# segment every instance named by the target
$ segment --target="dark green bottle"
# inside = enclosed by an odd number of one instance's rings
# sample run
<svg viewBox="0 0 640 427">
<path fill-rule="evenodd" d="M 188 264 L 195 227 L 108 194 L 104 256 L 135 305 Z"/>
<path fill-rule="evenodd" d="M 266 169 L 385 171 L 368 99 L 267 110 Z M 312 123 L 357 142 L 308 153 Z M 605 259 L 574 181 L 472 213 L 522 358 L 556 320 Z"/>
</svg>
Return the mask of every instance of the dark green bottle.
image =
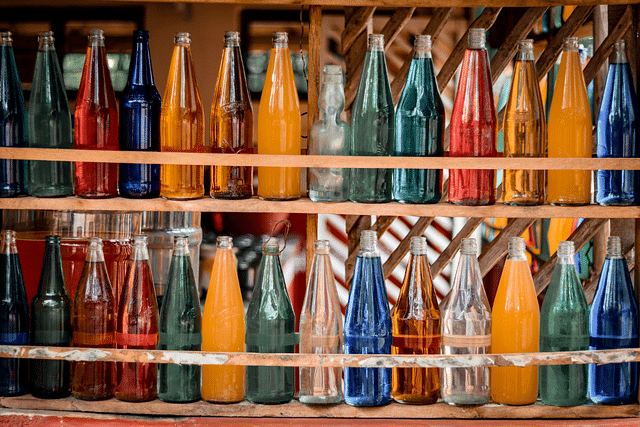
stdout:
<svg viewBox="0 0 640 427">
<path fill-rule="evenodd" d="M 247 352 L 264 353 L 294 353 L 298 340 L 295 331 L 295 314 L 286 288 L 279 257 L 279 247 L 276 239 L 269 239 L 264 244 L 261 262 L 255 281 L 253 294 L 247 310 L 246 319 L 246 344 Z M 265 404 L 275 404 L 288 402 L 293 398 L 295 391 L 295 371 L 293 367 L 271 366 L 246 366 L 246 396 L 251 402 Z"/>
<path fill-rule="evenodd" d="M 540 352 L 576 351 L 589 349 L 589 321 L 588 306 L 581 283 L 578 277 L 574 262 L 574 244 L 570 241 L 562 241 L 559 245 L 557 253 L 558 259 L 540 311 Z M 544 404 L 556 406 L 574 406 L 586 403 L 587 399 L 588 373 L 588 365 L 582 364 L 570 364 L 566 365 L 539 366 L 539 388 L 541 399 Z"/>
<path fill-rule="evenodd" d="M 159 350 L 200 351 L 202 342 L 201 330 L 202 318 L 196 281 L 192 267 L 188 243 L 188 236 L 175 236 L 173 252 L 169 270 L 167 288 L 161 308 L 159 322 Z M 175 403 L 185 403 L 200 400 L 201 378 L 201 369 L 199 365 L 159 364 L 158 397 L 163 401 Z"/>
<path fill-rule="evenodd" d="M 71 301 L 66 291 L 62 267 L 60 244 L 60 236 L 47 236 L 43 263 L 38 290 L 31 302 L 31 345 L 46 346 L 67 347 L 71 345 L 72 338 L 71 321 Z M 66 361 L 34 359 L 30 363 L 30 391 L 35 397 L 44 398 L 62 398 L 70 395 L 70 364 Z"/>
</svg>

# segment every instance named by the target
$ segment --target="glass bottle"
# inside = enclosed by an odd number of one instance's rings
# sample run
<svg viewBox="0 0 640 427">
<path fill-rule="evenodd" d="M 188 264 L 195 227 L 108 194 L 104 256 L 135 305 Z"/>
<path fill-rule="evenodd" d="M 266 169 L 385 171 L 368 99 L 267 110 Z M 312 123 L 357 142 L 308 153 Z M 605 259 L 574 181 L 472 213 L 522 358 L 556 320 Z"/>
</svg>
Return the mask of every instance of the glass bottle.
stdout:
<svg viewBox="0 0 640 427">
<path fill-rule="evenodd" d="M 413 236 L 410 242 L 410 257 L 402 286 L 396 304 L 391 311 L 393 342 L 391 348 L 392 354 L 410 354 L 419 355 L 440 353 L 442 340 L 441 335 L 441 315 L 433 286 L 427 258 L 427 241 L 425 237 Z M 400 403 L 427 404 L 436 402 L 439 396 L 440 386 L 439 368 L 392 368 L 392 381 L 391 396 Z"/>
<path fill-rule="evenodd" d="M 349 125 L 340 118 L 345 106 L 344 83 L 344 77 L 341 66 L 335 65 L 325 65 L 323 71 L 323 78 L 318 100 L 320 119 L 315 122 L 311 130 L 311 135 L 309 151 L 311 155 L 349 155 L 350 131 Z M 309 183 L 308 192 L 310 200 L 318 202 L 337 202 L 349 200 L 349 169 L 343 168 L 310 168 L 308 177 Z"/>
<path fill-rule="evenodd" d="M 477 259 L 477 245 L 475 238 L 462 239 L 460 257 L 446 306 L 442 313 L 442 331 L 443 353 L 452 355 L 481 354 L 491 353 L 491 308 L 483 286 L 482 276 Z M 444 402 L 453 405 L 481 405 L 487 403 L 490 398 L 490 379 L 488 367 L 468 367 L 466 368 L 443 368 L 442 373 L 441 395 Z"/>
<path fill-rule="evenodd" d="M 202 318 L 196 281 L 193 271 L 188 244 L 188 236 L 175 236 L 172 258 L 169 268 L 167 289 L 161 306 L 159 322 L 159 350 L 200 351 L 202 343 Z M 165 402 L 184 403 L 200 400 L 201 376 L 201 367 L 197 365 L 160 364 L 158 368 L 158 397 Z"/>
<path fill-rule="evenodd" d="M 62 265 L 60 242 L 60 236 L 47 236 L 45 242 L 45 250 L 38 290 L 31 302 L 31 345 L 42 346 L 69 347 L 72 342 L 71 315 L 71 300 L 66 291 Z M 44 398 L 60 398 L 69 396 L 71 392 L 70 385 L 70 365 L 68 361 L 34 359 L 30 361 L 30 391 L 35 397 Z"/>
<path fill-rule="evenodd" d="M 246 351 L 257 353 L 295 353 L 295 346 L 298 342 L 298 337 L 295 331 L 296 324 L 295 316 L 285 284 L 279 257 L 279 248 L 277 240 L 273 238 L 267 238 L 263 246 L 263 254 L 256 277 L 252 296 L 246 314 Z M 286 403 L 293 398 L 295 390 L 295 371 L 294 367 L 269 366 L 246 366 L 246 398 L 252 402 L 266 404 Z"/>
<path fill-rule="evenodd" d="M 377 233 L 371 230 L 363 230 L 361 234 L 360 247 L 356 260 L 351 288 L 345 315 L 344 332 L 344 354 L 391 354 L 392 336 L 392 326 L 380 255 L 377 248 Z M 358 368 L 344 367 L 344 403 L 355 406 L 381 406 L 391 402 L 391 368 Z"/>
<path fill-rule="evenodd" d="M 316 240 L 314 244 L 314 256 L 310 271 L 300 318 L 300 353 L 325 355 L 342 354 L 342 343 L 343 337 L 341 307 L 338 297 L 333 270 L 330 258 L 330 246 L 328 240 Z M 300 387 L 299 398 L 300 402 L 311 405 L 334 404 L 340 403 L 342 399 L 342 369 L 338 367 L 327 368 L 315 367 L 299 367 Z"/>
<path fill-rule="evenodd" d="M 225 47 L 223 53 L 210 114 L 211 139 L 214 152 L 220 153 L 249 154 L 253 153 L 253 109 L 240 48 L 239 32 L 227 31 L 224 40 Z M 212 171 L 210 193 L 212 197 L 234 199 L 251 198 L 253 191 L 253 166 L 232 166 L 214 165 Z"/>
<path fill-rule="evenodd" d="M 28 147 L 28 138 L 27 115 L 23 94 L 22 85 L 18 73 L 12 42 L 11 32 L 0 32 L 0 146 L 7 147 Z M 0 197 L 13 197 L 28 194 L 28 169 L 26 160 L 12 160 L 2 159 L 0 163 Z"/>
<path fill-rule="evenodd" d="M 592 127 L 591 112 L 578 49 L 578 38 L 570 37 L 564 40 L 563 51 L 548 118 L 548 158 L 558 157 L 591 158 L 592 148 Z M 591 191 L 591 171 L 573 170 L 548 170 L 548 178 L 547 199 L 549 203 L 560 205 L 583 205 L 590 203 Z"/>
<path fill-rule="evenodd" d="M 395 126 L 393 101 L 390 86 L 384 49 L 384 36 L 380 34 L 369 34 L 367 49 L 357 91 L 352 105 L 351 116 L 351 130 L 350 155 L 359 156 L 392 156 Z M 371 203 L 390 202 L 392 197 L 392 187 L 393 169 L 370 169 L 363 168 L 350 170 L 351 182 L 349 200 L 357 202 Z"/>
<path fill-rule="evenodd" d="M 535 58 L 533 50 L 533 39 L 519 40 L 511 86 L 505 110 L 503 137 L 504 157 L 545 157 L 547 150 L 547 134 L 545 114 L 535 67 Z M 504 173 L 502 200 L 504 204 L 519 205 L 539 205 L 545 202 L 546 170 L 522 170 L 506 169 Z"/>
<path fill-rule="evenodd" d="M 444 106 L 439 93 L 431 53 L 431 35 L 417 35 L 414 41 L 414 54 L 403 91 L 396 112 L 395 122 L 394 155 L 399 156 L 408 156 L 439 157 L 443 156 L 445 119 Z M 393 177 L 393 196 L 395 200 L 406 203 L 438 203 L 441 197 L 441 181 L 442 171 L 435 169 L 395 169 Z"/>
<path fill-rule="evenodd" d="M 159 338 L 158 329 L 158 319 L 159 315 L 154 285 L 147 247 L 147 235 L 135 235 L 133 239 L 133 246 L 124 284 L 121 292 L 117 315 L 116 343 L 118 348 L 125 349 L 156 350 Z M 155 399 L 157 394 L 157 364 L 153 363 L 118 362 L 116 366 L 116 380 L 115 397 L 120 400 L 137 402 Z"/>
<path fill-rule="evenodd" d="M 557 262 L 540 310 L 540 352 L 551 352 L 589 350 L 589 322 L 588 305 L 575 266 L 575 258 L 574 243 L 570 241 L 560 241 L 557 252 Z M 588 365 L 580 364 L 571 364 L 567 365 L 552 365 L 539 367 L 539 386 L 542 403 L 557 406 L 574 406 L 584 404 L 587 400 L 587 372 Z"/>
<path fill-rule="evenodd" d="M 614 55 L 610 63 L 598 117 L 597 130 L 597 158 L 618 157 L 640 157 L 637 136 L 638 114 L 636 94 L 633 82 L 630 65 L 626 57 L 624 40 L 616 40 L 614 47 Z M 597 185 L 596 202 L 603 205 L 630 205 L 640 203 L 640 173 L 633 170 L 597 170 Z"/>
<path fill-rule="evenodd" d="M 155 84 L 149 48 L 149 36 L 148 31 L 133 31 L 133 46 L 127 83 L 124 88 L 120 100 L 120 149 L 124 151 L 160 151 L 160 116 L 162 101 Z M 159 196 L 160 176 L 160 164 L 120 164 L 119 190 L 121 196 L 133 198 L 150 198 Z"/>
<path fill-rule="evenodd" d="M 0 345 L 29 345 L 29 308 L 19 259 L 16 244 L 16 232 L 11 230 L 3 230 L 1 234 L 0 253 Z M 0 358 L 0 396 L 16 396 L 28 393 L 28 359 Z"/>
<path fill-rule="evenodd" d="M 86 259 L 73 303 L 72 316 L 71 320 L 72 326 L 74 347 L 105 348 L 116 348 L 116 305 L 114 295 L 105 265 L 102 239 L 98 237 L 88 238 Z M 71 386 L 73 397 L 84 400 L 98 400 L 113 397 L 115 382 L 115 369 L 114 362 L 90 361 L 72 362 L 72 373 Z"/>
<path fill-rule="evenodd" d="M 284 32 L 275 32 L 272 39 L 273 43 L 258 113 L 258 124 L 257 147 L 259 154 L 274 154 L 301 155 L 301 121 L 299 100 L 295 82 L 290 53 L 288 46 L 288 34 Z M 267 200 L 285 200 L 296 199 L 300 197 L 300 169 L 295 167 L 276 168 L 272 167 L 258 167 L 258 197 Z"/>
<path fill-rule="evenodd" d="M 539 352 L 539 326 L 540 320 L 539 307 L 531 273 L 525 251 L 525 240 L 519 237 L 511 237 L 508 246 L 508 253 L 495 297 L 492 312 L 491 352 L 495 354 L 508 353 L 526 353 Z M 491 397 L 493 402 L 512 405 L 522 405 L 535 403 L 538 393 L 538 366 L 528 366 L 526 367 L 491 367 Z"/>
<path fill-rule="evenodd" d="M 233 239 L 228 236 L 218 236 L 217 245 L 204 308 L 202 328 L 203 332 L 203 351 L 230 352 L 243 352 L 245 348 L 245 331 L 244 308 L 237 270 L 237 263 L 233 250 Z M 245 381 L 245 367 L 240 365 L 232 366 L 203 365 L 202 370 L 202 384 L 201 395 L 205 401 L 226 403 L 242 401 L 244 397 Z"/>
<path fill-rule="evenodd" d="M 118 117 L 116 100 L 107 63 L 103 30 L 90 30 L 89 43 L 77 97 L 74 119 L 75 123 L 75 136 L 73 148 L 78 149 L 107 150 L 114 151 L 119 150 L 118 133 Z M 74 195 L 89 198 L 101 198 L 117 196 L 118 192 L 118 164 L 114 163 L 82 162 L 75 162 L 75 186 Z"/>
<path fill-rule="evenodd" d="M 450 157 L 497 157 L 497 137 L 498 133 L 497 118 L 492 89 L 492 84 L 487 51 L 485 45 L 485 28 L 470 28 L 468 34 L 468 47 L 465 53 L 450 122 Z M 495 170 L 473 170 L 451 169 L 449 173 L 448 201 L 460 205 L 489 205 L 495 203 Z"/>
<path fill-rule="evenodd" d="M 175 34 L 173 51 L 161 110 L 160 133 L 160 152 L 179 152 L 202 153 L 211 152 L 210 147 L 205 145 L 204 123 L 204 112 L 197 83 L 194 65 L 190 49 L 191 42 L 189 33 L 180 32 Z M 165 198 L 172 199 L 192 199 L 202 197 L 204 193 L 204 165 L 161 165 L 161 172 L 160 195 Z"/>
<path fill-rule="evenodd" d="M 591 307 L 589 318 L 590 334 L 590 350 L 637 348 L 639 344 L 638 337 L 638 308 L 626 260 L 622 253 L 620 237 L 612 236 L 608 239 L 607 252 Z M 629 404 L 637 402 L 638 382 L 637 362 L 628 362 L 601 365 L 589 364 L 589 397 L 594 403 L 605 404 Z"/>
<path fill-rule="evenodd" d="M 40 148 L 54 148 L 69 149 L 73 148 L 73 131 L 71 113 L 61 70 L 55 48 L 53 32 L 49 31 L 39 32 L 39 44 L 28 107 L 29 147 Z M 56 197 L 73 195 L 73 185 L 71 175 L 71 162 L 53 161 L 29 161 L 30 178 L 29 187 L 31 195 L 37 197 Z"/>
</svg>

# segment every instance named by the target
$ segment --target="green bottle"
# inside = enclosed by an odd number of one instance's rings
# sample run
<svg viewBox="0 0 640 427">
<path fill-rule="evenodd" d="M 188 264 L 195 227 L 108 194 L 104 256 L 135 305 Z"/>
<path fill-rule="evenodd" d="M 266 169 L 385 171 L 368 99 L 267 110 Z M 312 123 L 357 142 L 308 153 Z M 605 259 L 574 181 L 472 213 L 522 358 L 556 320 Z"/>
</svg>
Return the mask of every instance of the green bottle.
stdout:
<svg viewBox="0 0 640 427">
<path fill-rule="evenodd" d="M 578 277 L 574 262 L 574 244 L 570 241 L 564 241 L 559 243 L 558 252 L 558 259 L 541 308 L 540 319 L 540 352 L 576 351 L 589 349 L 589 321 L 588 306 L 581 283 Z M 588 372 L 588 365 L 582 364 L 571 364 L 567 365 L 539 366 L 539 388 L 541 399 L 544 404 L 556 406 L 572 406 L 584 404 L 587 400 Z"/>
<path fill-rule="evenodd" d="M 159 350 L 200 351 L 202 342 L 201 330 L 202 318 L 197 287 L 191 262 L 188 244 L 188 236 L 175 236 L 174 241 L 173 253 L 169 269 L 167 289 L 161 308 L 159 322 Z M 201 369 L 199 365 L 159 364 L 158 397 L 165 402 L 184 403 L 200 400 L 201 376 Z"/>
</svg>

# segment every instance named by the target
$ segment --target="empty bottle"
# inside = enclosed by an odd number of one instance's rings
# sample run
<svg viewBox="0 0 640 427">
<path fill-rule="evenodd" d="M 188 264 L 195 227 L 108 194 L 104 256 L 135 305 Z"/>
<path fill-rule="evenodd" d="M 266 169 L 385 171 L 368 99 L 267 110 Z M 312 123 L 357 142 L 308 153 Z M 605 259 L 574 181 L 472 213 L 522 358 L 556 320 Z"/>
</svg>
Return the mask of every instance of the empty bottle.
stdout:
<svg viewBox="0 0 640 427">
<path fill-rule="evenodd" d="M 384 36 L 380 34 L 369 34 L 367 49 L 357 91 L 352 105 L 351 120 L 351 134 L 350 155 L 359 156 L 390 156 L 393 152 L 393 143 L 395 124 L 394 108 L 387 68 L 384 49 Z M 388 202 L 392 200 L 392 187 L 393 169 L 369 169 L 363 168 L 350 170 L 351 182 L 349 200 L 357 202 L 371 203 Z"/>
<path fill-rule="evenodd" d="M 118 133 L 118 116 L 116 100 L 108 67 L 106 56 L 103 30 L 90 30 L 89 43 L 77 97 L 74 119 L 75 123 L 74 131 L 75 135 L 73 149 L 108 150 L 115 151 L 119 150 Z M 84 162 L 75 162 L 75 186 L 74 195 L 89 198 L 98 198 L 113 197 L 118 195 L 118 164 L 114 163 Z"/>
<path fill-rule="evenodd" d="M 356 260 L 351 288 L 345 315 L 344 334 L 344 354 L 391 354 L 392 336 L 392 326 L 380 255 L 377 248 L 377 233 L 371 230 L 363 230 L 361 234 L 360 247 Z M 381 406 L 391 402 L 391 368 L 362 368 L 344 367 L 344 403 L 355 406 Z"/>
<path fill-rule="evenodd" d="M 314 256 L 310 271 L 300 319 L 300 353 L 324 355 L 341 354 L 343 337 L 341 309 L 336 287 L 333 269 L 331 264 L 329 240 L 316 240 L 314 244 Z M 342 369 L 338 367 L 299 367 L 300 387 L 299 398 L 300 402 L 313 405 L 334 404 L 340 403 L 342 399 Z"/>
<path fill-rule="evenodd" d="M 441 157 L 443 153 L 445 118 L 444 107 L 438 89 L 431 53 L 431 35 L 417 35 L 414 42 L 414 54 L 409 70 L 408 76 L 397 108 L 395 122 L 394 155 L 401 156 Z M 441 181 L 442 171 L 435 169 L 395 169 L 393 177 L 393 196 L 395 200 L 407 203 L 437 203 L 441 197 Z"/>
<path fill-rule="evenodd" d="M 618 157 L 631 158 L 640 156 L 640 150 L 637 137 L 638 112 L 636 95 L 630 65 L 626 57 L 625 40 L 617 40 L 614 45 L 614 56 L 610 63 L 599 112 L 597 127 L 597 158 Z M 597 170 L 597 185 L 596 202 L 603 205 L 630 205 L 640 203 L 640 173 L 633 170 Z"/>
<path fill-rule="evenodd" d="M 53 31 L 39 32 L 39 43 L 28 108 L 29 147 L 38 148 L 54 148 L 69 149 L 73 148 L 73 131 L 71 114 L 62 74 L 55 48 Z M 30 194 L 36 197 L 59 197 L 73 194 L 73 185 L 71 175 L 71 162 L 53 161 L 33 161 L 29 162 L 30 180 L 29 184 Z"/>
<path fill-rule="evenodd" d="M 503 137 L 505 157 L 545 157 L 547 149 L 547 132 L 544 108 L 535 67 L 535 58 L 533 50 L 533 40 L 526 39 L 519 42 L 509 95 L 505 109 Z M 545 199 L 546 179 L 546 170 L 522 170 L 506 169 L 504 174 L 502 202 L 506 204 L 519 205 L 536 205 L 544 203 Z"/>
<path fill-rule="evenodd" d="M 87 245 L 87 254 L 86 259 L 73 303 L 72 318 L 73 343 L 74 347 L 104 348 L 116 348 L 116 305 L 114 295 L 105 265 L 102 239 L 97 237 L 89 237 Z M 73 397 L 84 400 L 99 400 L 113 397 L 115 382 L 115 369 L 114 362 L 91 361 L 72 362 L 72 376 L 71 385 Z"/>
<path fill-rule="evenodd" d="M 162 101 L 159 93 L 155 85 L 149 48 L 149 38 L 148 31 L 133 31 L 133 46 L 127 83 L 123 90 L 120 100 L 120 149 L 124 151 L 160 151 L 160 116 Z M 150 198 L 159 196 L 160 176 L 160 164 L 119 164 L 119 188 L 121 196 L 133 198 Z"/>
<path fill-rule="evenodd" d="M 480 269 L 477 259 L 477 244 L 475 238 L 462 239 L 462 245 L 460 251 L 460 257 L 446 306 L 442 313 L 442 331 L 443 353 L 454 355 L 481 354 L 491 353 L 491 308 L 485 292 Z M 444 402 L 453 405 L 481 405 L 487 403 L 490 398 L 490 376 L 488 367 L 468 367 L 466 368 L 443 368 L 442 373 L 441 395 Z"/>
<path fill-rule="evenodd" d="M 39 346 L 68 347 L 72 344 L 71 314 L 71 301 L 66 291 L 63 271 L 59 236 L 46 236 L 45 251 L 38 290 L 31 302 L 31 344 Z M 68 361 L 35 359 L 30 361 L 30 390 L 33 395 L 40 398 L 60 398 L 69 396 L 71 392 L 70 385 L 70 365 Z"/>
<path fill-rule="evenodd" d="M 16 232 L 11 230 L 3 230 L 0 245 L 0 345 L 29 345 L 29 308 L 19 259 L 16 244 Z M 6 358 L 0 358 L 0 396 L 14 396 L 26 394 L 29 390 L 28 385 L 28 359 Z"/>
<path fill-rule="evenodd" d="M 427 241 L 425 237 L 415 236 L 411 238 L 410 255 L 403 283 L 396 303 L 391 312 L 393 340 L 391 348 L 392 354 L 412 354 L 416 355 L 433 354 L 439 354 L 441 349 L 441 316 L 429 269 L 427 257 Z M 391 395 L 395 400 L 402 403 L 427 404 L 436 402 L 439 396 L 440 386 L 439 368 L 393 368 Z"/>
<path fill-rule="evenodd" d="M 22 86 L 19 76 L 12 43 L 11 32 L 0 32 L 0 146 L 7 147 L 28 147 L 28 139 L 27 114 L 22 90 Z M 26 160 L 5 160 L 0 160 L 0 197 L 13 197 L 28 194 L 28 168 Z"/>
<path fill-rule="evenodd" d="M 588 305 L 575 266 L 574 242 L 570 241 L 560 241 L 557 252 L 557 262 L 540 311 L 540 352 L 576 351 L 589 349 L 589 322 Z M 587 364 L 570 364 L 568 365 L 539 366 L 539 387 L 542 403 L 557 406 L 574 406 L 584 404 L 587 400 Z"/>
<path fill-rule="evenodd" d="M 590 339 L 590 350 L 637 348 L 639 344 L 638 337 L 638 308 L 626 260 L 622 253 L 620 237 L 612 235 L 608 240 L 606 257 L 601 272 L 589 315 Z M 637 402 L 638 382 L 637 362 L 627 362 L 599 365 L 589 364 L 589 397 L 594 403 L 605 404 L 629 404 Z"/>
<path fill-rule="evenodd" d="M 188 244 L 188 236 L 175 236 L 172 256 L 169 268 L 167 289 L 162 302 L 159 321 L 159 350 L 200 351 L 202 344 L 202 318 L 196 281 L 193 271 Z M 174 403 L 185 403 L 200 400 L 201 376 L 201 367 L 197 365 L 160 364 L 158 371 L 158 397 L 164 401 Z"/>
<path fill-rule="evenodd" d="M 468 47 L 465 53 L 450 122 L 450 157 L 497 157 L 497 139 L 498 133 L 497 118 L 492 89 L 492 82 L 487 51 L 485 45 L 485 28 L 470 28 L 468 32 Z M 495 170 L 473 170 L 451 169 L 449 173 L 448 201 L 460 205 L 488 205 L 495 203 Z"/>
<path fill-rule="evenodd" d="M 224 38 L 225 47 L 223 52 L 210 115 L 211 142 L 214 152 L 220 153 L 249 154 L 253 153 L 253 110 L 240 48 L 239 32 L 227 31 Z M 234 166 L 214 165 L 212 171 L 210 193 L 212 197 L 220 198 L 239 199 L 251 197 L 253 192 L 253 166 Z"/>
<path fill-rule="evenodd" d="M 323 78 L 318 100 L 320 119 L 314 123 L 311 132 L 309 151 L 311 155 L 349 155 L 350 135 L 350 126 L 340 118 L 345 106 L 344 83 L 344 77 L 341 67 L 336 65 L 326 65 L 323 70 Z M 321 202 L 337 202 L 349 200 L 349 168 L 310 168 L 308 177 L 309 183 L 309 197 L 312 201 Z"/>
</svg>

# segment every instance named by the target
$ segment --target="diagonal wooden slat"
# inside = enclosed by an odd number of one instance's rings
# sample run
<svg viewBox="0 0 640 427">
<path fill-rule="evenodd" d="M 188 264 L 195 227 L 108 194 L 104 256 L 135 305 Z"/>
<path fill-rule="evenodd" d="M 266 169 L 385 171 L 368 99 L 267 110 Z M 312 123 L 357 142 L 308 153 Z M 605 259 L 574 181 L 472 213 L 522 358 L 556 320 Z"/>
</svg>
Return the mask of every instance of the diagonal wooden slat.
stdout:
<svg viewBox="0 0 640 427">
<path fill-rule="evenodd" d="M 348 18 L 341 36 L 341 47 L 343 55 L 349 50 L 351 49 L 353 44 L 360 34 L 367 28 L 369 21 L 372 17 L 377 7 L 357 7 Z"/>
<path fill-rule="evenodd" d="M 456 235 L 451 241 L 448 246 L 444 249 L 436 260 L 431 266 L 430 270 L 433 278 L 439 275 L 455 256 L 459 249 L 463 238 L 468 238 L 483 221 L 483 218 L 469 218 L 468 222 L 465 225 Z"/>
<path fill-rule="evenodd" d="M 346 230 L 348 238 L 348 254 L 358 254 L 356 249 L 360 244 L 360 235 L 362 230 L 369 229 L 371 226 L 371 217 L 367 215 L 362 216 L 347 216 L 347 225 Z M 351 259 L 349 257 L 345 263 L 345 272 L 346 284 L 350 289 L 355 262 L 355 258 Z"/>
<path fill-rule="evenodd" d="M 390 228 L 393 222 L 398 216 L 379 216 L 376 221 L 369 229 L 375 231 L 376 231 L 378 239 Z M 360 240 L 359 237 L 353 248 L 349 247 L 349 254 L 347 259 L 346 264 L 351 265 L 355 265 L 355 261 L 357 257 L 357 254 L 360 248 Z M 347 278 L 349 282 L 352 278 L 353 268 L 351 271 L 347 273 Z M 359 235 L 362 230 L 358 230 L 358 235 Z"/>
<path fill-rule="evenodd" d="M 403 257 L 406 255 L 410 248 L 410 241 L 412 236 L 421 236 L 435 218 L 432 217 L 420 217 L 406 236 L 399 244 L 397 248 L 392 252 L 383 266 L 383 273 L 385 279 L 389 277 L 397 265 L 401 262 Z"/>
<path fill-rule="evenodd" d="M 520 237 L 524 232 L 536 220 L 531 218 L 518 218 L 510 220 L 505 228 L 501 230 L 497 237 L 484 248 L 478 260 L 483 278 L 488 273 L 490 269 L 506 256 L 509 239 L 512 237 Z"/>
</svg>

